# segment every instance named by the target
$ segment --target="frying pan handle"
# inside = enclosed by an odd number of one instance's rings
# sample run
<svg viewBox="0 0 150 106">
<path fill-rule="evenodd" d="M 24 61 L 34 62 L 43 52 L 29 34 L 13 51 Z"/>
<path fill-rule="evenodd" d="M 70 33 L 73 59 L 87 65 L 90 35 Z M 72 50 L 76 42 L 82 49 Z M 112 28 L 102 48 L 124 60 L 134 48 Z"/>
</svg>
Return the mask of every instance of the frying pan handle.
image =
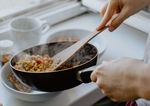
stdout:
<svg viewBox="0 0 150 106">
<path fill-rule="evenodd" d="M 89 68 L 88 68 L 78 72 L 77 75 L 77 79 L 82 82 L 85 83 L 90 83 L 91 81 L 90 77 L 92 72 L 95 70 L 96 66 L 94 66 Z"/>
<path fill-rule="evenodd" d="M 78 77 L 81 82 L 86 83 L 90 83 L 91 81 L 90 76 L 93 71 L 94 70 L 84 70 L 86 71 L 82 71 L 78 72 L 79 76 L 80 77 Z"/>
</svg>

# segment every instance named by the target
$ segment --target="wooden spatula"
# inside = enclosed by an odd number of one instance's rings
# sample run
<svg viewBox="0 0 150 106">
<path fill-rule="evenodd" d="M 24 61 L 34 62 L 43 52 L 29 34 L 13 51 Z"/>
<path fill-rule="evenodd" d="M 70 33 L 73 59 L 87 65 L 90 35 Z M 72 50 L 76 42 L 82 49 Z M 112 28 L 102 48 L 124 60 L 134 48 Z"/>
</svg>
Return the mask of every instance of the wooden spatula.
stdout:
<svg viewBox="0 0 150 106">
<path fill-rule="evenodd" d="M 58 69 L 59 67 L 60 66 L 64 63 L 69 59 L 78 51 L 86 44 L 93 38 L 95 37 L 102 32 L 107 28 L 107 26 L 105 27 L 99 31 L 95 31 L 94 33 L 85 37 L 79 41 L 69 47 L 64 50 L 60 52 L 51 58 L 54 60 L 54 64 L 57 65 L 50 71 L 54 71 Z M 116 15 L 112 17 L 112 18 L 108 23 L 109 26 L 112 21 L 113 20 L 118 16 Z"/>
<path fill-rule="evenodd" d="M 52 58 L 55 65 L 57 65 L 51 70 L 55 70 L 59 68 L 59 66 L 60 66 L 64 63 L 69 59 L 78 51 L 93 38 L 95 37 L 100 33 L 106 29 L 106 27 L 104 28 L 100 31 L 97 31 L 95 32 L 91 35 L 89 35 L 85 37 L 79 41 L 67 48 L 60 52 L 54 56 Z"/>
</svg>

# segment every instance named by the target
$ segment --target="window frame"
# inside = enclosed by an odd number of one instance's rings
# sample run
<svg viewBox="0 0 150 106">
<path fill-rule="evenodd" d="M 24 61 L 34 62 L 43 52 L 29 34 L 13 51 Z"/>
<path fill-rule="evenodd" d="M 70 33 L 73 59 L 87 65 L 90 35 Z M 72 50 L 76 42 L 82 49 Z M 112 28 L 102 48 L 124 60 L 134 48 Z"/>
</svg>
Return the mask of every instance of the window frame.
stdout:
<svg viewBox="0 0 150 106">
<path fill-rule="evenodd" d="M 7 35 L 9 34 L 9 30 L 10 30 L 8 26 L 9 23 L 11 19 L 19 16 L 27 16 L 31 17 L 36 18 L 47 21 L 50 25 L 51 26 L 56 24 L 67 19 L 71 18 L 84 13 L 87 11 L 87 8 L 83 7 L 81 3 L 82 2 L 72 1 L 72 0 L 69 2 L 63 2 L 65 3 L 61 5 L 57 5 L 55 8 L 55 5 L 49 7 L 45 6 L 47 7 L 37 9 L 37 10 L 25 13 L 24 13 L 21 15 L 14 15 L 11 17 L 10 17 L 7 19 L 2 23 L 0 23 L 0 35 L 3 34 L 3 35 Z"/>
</svg>

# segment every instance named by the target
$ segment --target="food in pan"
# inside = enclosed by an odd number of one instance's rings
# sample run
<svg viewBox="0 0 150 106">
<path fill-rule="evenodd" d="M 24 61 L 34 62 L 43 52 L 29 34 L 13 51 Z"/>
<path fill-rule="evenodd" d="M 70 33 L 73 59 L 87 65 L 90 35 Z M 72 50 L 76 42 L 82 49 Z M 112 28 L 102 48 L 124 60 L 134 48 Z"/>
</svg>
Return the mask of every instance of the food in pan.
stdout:
<svg viewBox="0 0 150 106">
<path fill-rule="evenodd" d="M 26 55 L 19 59 L 16 63 L 14 67 L 19 70 L 31 72 L 45 72 L 50 71 L 54 66 L 55 68 L 55 64 L 53 64 L 53 62 L 52 58 L 51 58 L 47 55 L 42 55 L 44 56 L 38 55 L 32 55 L 26 54 Z"/>
<path fill-rule="evenodd" d="M 65 48 L 69 47 L 72 43 L 56 43 L 58 44 L 52 43 L 51 45 L 47 45 L 37 46 L 33 48 L 28 49 L 20 53 L 14 57 L 13 57 L 11 61 L 11 65 L 16 69 L 20 71 L 31 72 L 35 73 L 52 72 L 52 70 L 51 69 L 57 65 L 53 63 L 52 57 L 56 54 L 58 53 Z M 96 53 L 95 48 L 92 48 L 92 46 L 89 46 L 87 45 L 78 52 L 71 58 L 66 62 L 60 66 L 57 70 L 57 71 L 61 71 L 66 70 L 70 68 L 74 68 L 84 64 L 91 60 Z"/>
<path fill-rule="evenodd" d="M 56 66 L 56 64 L 54 64 L 52 58 L 48 55 L 42 55 L 44 56 L 38 55 L 31 55 L 27 54 L 25 55 L 19 59 L 18 60 L 14 66 L 15 68 L 22 71 L 35 72 L 50 72 L 52 68 Z M 69 68 L 73 67 L 80 64 L 79 60 L 78 62 L 74 57 L 71 62 L 65 64 L 59 67 L 58 70 Z M 76 64 L 73 64 L 74 63 Z"/>
</svg>

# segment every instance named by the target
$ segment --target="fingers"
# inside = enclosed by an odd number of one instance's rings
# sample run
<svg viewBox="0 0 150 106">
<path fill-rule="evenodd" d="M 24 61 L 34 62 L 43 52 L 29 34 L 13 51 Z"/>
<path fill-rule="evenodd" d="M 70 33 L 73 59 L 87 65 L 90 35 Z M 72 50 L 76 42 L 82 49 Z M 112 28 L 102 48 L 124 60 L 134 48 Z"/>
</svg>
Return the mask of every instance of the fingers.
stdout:
<svg viewBox="0 0 150 106">
<path fill-rule="evenodd" d="M 129 12 L 132 11 L 128 8 L 127 7 L 127 6 L 122 7 L 124 6 L 122 6 L 120 7 L 121 4 L 118 5 L 115 1 L 110 1 L 108 5 L 107 3 L 103 8 L 101 12 L 101 16 L 104 16 L 101 22 L 101 24 L 97 27 L 97 31 L 98 31 L 105 27 L 106 25 L 107 27 L 107 24 L 111 19 L 114 14 L 118 14 L 118 17 L 112 21 L 112 23 L 109 27 L 109 31 L 111 31 L 111 32 L 115 30 L 124 20 L 130 16 Z"/>
<path fill-rule="evenodd" d="M 107 88 L 105 85 L 103 85 L 102 79 L 98 78 L 100 79 L 97 79 L 96 83 L 98 87 L 99 87 L 101 92 L 105 95 L 107 95 L 112 101 L 117 102 L 118 98 L 115 97 L 113 92 L 112 89 Z M 110 92 L 110 90 L 111 90 L 111 91 Z"/>
<path fill-rule="evenodd" d="M 118 15 L 112 22 L 109 28 L 109 31 L 114 31 L 125 19 L 129 17 L 128 13 L 128 9 L 124 8 L 122 10 Z"/>
<path fill-rule="evenodd" d="M 91 80 L 97 84 L 95 85 L 99 86 L 97 87 L 101 89 L 100 90 L 103 94 L 108 96 L 109 97 L 111 98 L 109 99 L 113 99 L 111 100 L 116 101 L 116 98 L 115 100 L 113 93 L 112 95 L 112 90 L 114 89 L 110 89 L 107 85 L 107 84 L 103 78 L 104 78 L 103 73 L 104 71 L 108 71 L 107 70 L 103 70 L 103 67 L 109 63 L 109 62 L 113 62 L 111 61 L 107 62 L 109 61 L 103 61 L 102 64 L 97 67 L 96 70 L 95 69 L 91 75 Z"/>
<path fill-rule="evenodd" d="M 105 14 L 104 14 L 104 18 L 102 20 L 101 24 L 98 26 L 97 30 L 99 31 L 99 30 L 101 30 L 103 27 L 105 27 L 105 25 L 107 24 L 108 21 L 110 20 L 114 13 L 114 9 L 115 7 L 113 6 L 113 4 L 110 3 L 108 5 Z M 105 9 L 103 10 L 104 11 Z M 105 8 L 105 7 L 104 8 Z"/>
<path fill-rule="evenodd" d="M 90 76 L 92 81 L 94 82 L 98 82 L 96 81 L 100 78 L 101 74 L 100 76 L 102 69 L 101 71 L 101 67 L 103 67 L 103 66 L 106 62 L 107 61 L 103 61 L 101 65 L 97 66 L 95 70 L 92 72 L 91 76 Z"/>
<path fill-rule="evenodd" d="M 91 75 L 90 77 L 93 82 L 97 82 L 97 75 L 95 70 L 94 70 Z"/>
<path fill-rule="evenodd" d="M 103 74 L 100 72 L 102 71 L 102 67 L 109 62 L 107 61 L 103 61 L 101 65 L 97 66 L 95 70 L 92 72 L 91 76 L 90 76 L 92 81 L 95 82 L 97 82 L 98 78 L 96 77 L 102 76 L 99 74 Z"/>
<path fill-rule="evenodd" d="M 101 15 L 103 17 L 106 11 L 108 4 L 105 4 L 100 13 L 100 17 Z"/>
</svg>

